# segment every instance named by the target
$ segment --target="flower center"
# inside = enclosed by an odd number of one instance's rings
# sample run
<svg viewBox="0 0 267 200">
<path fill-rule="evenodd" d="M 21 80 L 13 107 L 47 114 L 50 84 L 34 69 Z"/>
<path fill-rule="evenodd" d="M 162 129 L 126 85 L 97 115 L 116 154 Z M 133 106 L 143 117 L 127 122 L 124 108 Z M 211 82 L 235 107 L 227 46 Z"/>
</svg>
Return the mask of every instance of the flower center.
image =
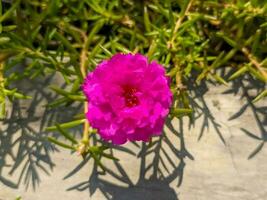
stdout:
<svg viewBox="0 0 267 200">
<path fill-rule="evenodd" d="M 124 91 L 123 95 L 125 99 L 125 103 L 127 107 L 133 107 L 138 105 L 139 103 L 139 101 L 136 95 L 135 96 L 136 90 L 137 89 L 129 87 L 125 87 L 124 90 Z"/>
</svg>

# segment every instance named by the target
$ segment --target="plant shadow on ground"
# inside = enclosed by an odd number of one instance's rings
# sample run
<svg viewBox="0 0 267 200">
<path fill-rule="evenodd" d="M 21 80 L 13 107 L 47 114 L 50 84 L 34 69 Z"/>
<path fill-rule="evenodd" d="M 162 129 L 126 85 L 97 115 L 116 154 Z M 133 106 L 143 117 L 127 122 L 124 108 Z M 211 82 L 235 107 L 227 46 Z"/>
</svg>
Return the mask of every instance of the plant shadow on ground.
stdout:
<svg viewBox="0 0 267 200">
<path fill-rule="evenodd" d="M 52 124 L 56 121 L 61 121 L 66 120 L 66 112 L 68 112 L 68 116 L 72 116 L 71 113 L 77 113 L 77 108 L 69 108 L 64 110 L 64 117 L 60 109 L 52 111 L 44 106 L 46 103 L 51 101 L 56 98 L 52 93 L 44 89 L 43 85 L 48 85 L 53 82 L 54 76 L 50 76 L 44 79 L 26 81 L 28 80 L 19 81 L 16 85 L 23 92 L 32 96 L 32 99 L 28 100 L 14 100 L 8 109 L 8 115 L 6 119 L 0 121 L 1 125 L 0 130 L 0 181 L 5 185 L 14 189 L 24 185 L 26 189 L 31 188 L 35 189 L 37 185 L 41 182 L 40 176 L 40 172 L 49 175 L 54 166 L 51 156 L 52 152 L 59 151 L 55 147 L 48 142 L 46 138 L 47 134 L 44 129 L 47 125 Z M 57 133 L 54 137 L 58 137 Z"/>
<path fill-rule="evenodd" d="M 84 191 L 88 190 L 91 196 L 98 188 L 107 199 L 115 200 L 126 199 L 152 199 L 168 199 L 173 200 L 178 199 L 178 196 L 174 189 L 170 187 L 170 183 L 177 180 L 177 187 L 182 184 L 184 169 L 186 164 L 185 161 L 186 158 L 194 159 L 192 155 L 187 150 L 184 142 L 183 120 L 179 119 L 179 131 L 175 130 L 173 124 L 168 120 L 166 124 L 172 135 L 171 137 L 175 140 L 180 140 L 180 148 L 177 148 L 177 143 L 174 143 L 167 137 L 165 131 L 161 137 L 154 138 L 153 142 L 149 144 L 143 143 L 137 144 L 139 143 L 134 143 L 139 150 L 136 160 L 139 162 L 140 170 L 137 182 L 133 183 L 127 173 L 127 169 L 122 166 L 118 161 L 113 161 L 116 170 L 106 169 L 106 174 L 102 175 L 98 170 L 96 164 L 93 168 L 92 173 L 88 180 L 81 182 L 67 189 L 68 191 L 73 190 Z M 127 186 L 120 186 L 112 182 L 108 181 L 105 177 L 107 174 L 117 181 L 115 182 L 122 183 Z M 114 147 L 110 150 L 124 151 L 134 154 L 131 150 L 121 147 Z M 86 161 L 84 161 L 75 169 L 65 177 L 67 178 L 71 177 Z"/>
<path fill-rule="evenodd" d="M 166 137 L 166 132 L 151 144 L 139 146 L 140 151 L 137 156 L 139 159 L 140 172 L 136 183 L 132 182 L 127 172 L 119 162 L 113 161 L 119 173 L 115 173 L 108 169 L 106 173 L 110 175 L 119 182 L 128 185 L 123 187 L 111 182 L 107 181 L 105 177 L 98 171 L 95 164 L 91 175 L 87 181 L 84 181 L 68 188 L 68 191 L 74 190 L 83 191 L 88 190 L 92 196 L 98 188 L 106 198 L 112 200 L 119 199 L 178 199 L 179 197 L 173 188 L 170 187 L 170 183 L 177 180 L 177 187 L 182 184 L 184 170 L 186 165 L 186 159 L 195 159 L 185 147 L 183 124 L 183 119 L 178 119 L 178 126 L 174 127 L 170 120 L 167 121 L 166 125 L 173 137 Z M 246 77 L 235 80 L 224 93 L 227 94 L 239 95 L 241 99 L 244 99 L 245 105 L 239 110 L 237 109 L 235 114 L 228 119 L 233 120 L 241 116 L 245 110 L 243 107 L 251 109 L 255 120 L 261 132 L 261 137 L 255 135 L 243 128 L 240 128 L 244 133 L 253 138 L 261 141 L 258 147 L 250 154 L 249 159 L 256 155 L 262 147 L 266 139 L 266 132 L 265 128 L 267 120 L 266 117 L 266 106 L 257 106 L 251 102 L 255 96 L 264 90 L 265 84 L 260 83 L 249 76 L 244 76 Z M 202 82 L 199 86 L 194 83 L 189 83 L 189 89 L 191 92 L 191 104 L 195 112 L 190 121 L 189 126 L 192 127 L 198 120 L 202 120 L 201 127 L 198 138 L 199 140 L 203 137 L 205 130 L 212 126 L 222 143 L 226 144 L 220 125 L 217 121 L 204 97 L 208 91 L 210 86 L 207 82 Z M 226 79 L 232 74 L 231 70 L 229 73 L 222 72 L 222 76 Z M 80 164 L 75 170 L 65 177 L 70 178 L 81 166 Z M 180 146 L 177 148 L 174 137 L 179 140 Z M 126 151 L 126 149 L 120 148 L 116 149 Z M 250 94 L 250 90 L 255 92 Z"/>
<path fill-rule="evenodd" d="M 245 127 L 241 128 L 241 129 L 247 136 L 251 138 L 259 141 L 259 145 L 254 149 L 252 149 L 250 154 L 247 159 L 253 158 L 256 154 L 260 152 L 264 145 L 267 140 L 267 103 L 266 99 L 261 99 L 259 102 L 253 103 L 253 99 L 259 94 L 265 90 L 267 86 L 267 84 L 260 82 L 256 80 L 250 75 L 246 75 L 243 77 L 237 79 L 233 81 L 231 86 L 228 90 L 223 93 L 226 94 L 231 94 L 235 95 L 239 94 L 240 98 L 244 103 L 239 110 L 236 111 L 228 120 L 234 120 L 240 117 L 245 114 L 247 110 L 250 110 L 257 125 L 259 132 L 255 132 L 253 133 Z M 225 75 L 226 77 L 231 75 L 231 71 Z"/>
<path fill-rule="evenodd" d="M 189 80 L 188 88 L 190 92 L 190 101 L 193 111 L 194 111 L 189 124 L 190 128 L 194 127 L 196 123 L 198 120 L 202 120 L 202 122 L 198 137 L 198 141 L 199 139 L 200 141 L 204 134 L 205 130 L 207 130 L 212 126 L 222 143 L 225 144 L 225 140 L 222 133 L 220 129 L 221 125 L 217 122 L 215 117 L 213 115 L 205 99 L 205 94 L 208 92 L 209 88 L 208 83 L 203 81 L 199 84 L 196 84 L 196 83 L 193 78 L 190 82 Z"/>
<path fill-rule="evenodd" d="M 238 78 L 234 80 L 228 85 L 226 90 L 221 94 L 229 94 L 240 97 L 239 101 L 243 103 L 241 103 L 240 108 L 236 108 L 233 115 L 229 117 L 228 121 L 234 120 L 240 117 L 246 113 L 250 109 L 252 115 L 256 123 L 260 133 L 253 133 L 246 129 L 250 126 L 241 128 L 244 133 L 251 138 L 259 141 L 259 145 L 254 149 L 251 150 L 251 154 L 247 156 L 249 159 L 253 157 L 262 149 L 264 145 L 267 140 L 267 103 L 266 99 L 262 99 L 259 103 L 253 103 L 253 99 L 259 94 L 265 90 L 267 85 L 254 79 L 252 76 L 247 74 L 242 77 Z M 226 145 L 226 142 L 223 136 L 221 129 L 221 125 L 216 121 L 216 117 L 212 114 L 211 110 L 205 99 L 205 95 L 211 86 L 215 88 L 217 83 L 211 82 L 201 82 L 200 84 L 196 84 L 193 78 L 192 81 L 189 81 L 188 88 L 190 92 L 190 98 L 191 105 L 194 111 L 193 116 L 190 120 L 190 127 L 193 127 L 198 120 L 202 120 L 202 124 L 199 132 L 198 141 L 203 137 L 205 131 L 212 127 L 215 132 L 223 144 Z M 234 72 L 234 70 L 224 69 L 219 71 L 221 76 L 227 81 Z"/>
<path fill-rule="evenodd" d="M 48 135 L 43 130 L 45 126 L 58 122 L 71 120 L 72 116 L 81 108 L 78 106 L 72 106 L 67 109 L 61 108 L 52 111 L 46 108 L 42 107 L 45 103 L 50 102 L 56 98 L 50 92 L 46 91 L 43 86 L 53 82 L 53 75 L 42 81 L 38 80 L 34 81 L 27 81 L 27 84 L 22 84 L 23 91 L 32 93 L 33 98 L 29 100 L 30 104 L 25 104 L 25 101 L 14 101 L 8 119 L 1 121 L 0 136 L 0 181 L 5 185 L 12 188 L 17 188 L 23 185 L 35 188 L 41 181 L 39 172 L 49 174 L 54 165 L 52 157 L 52 153 L 57 150 L 54 146 L 47 142 L 45 138 Z M 116 179 L 116 183 L 121 183 L 126 186 L 121 186 L 107 180 L 104 175 L 100 173 L 96 165 L 94 165 L 91 176 L 86 180 L 70 187 L 66 190 L 88 191 L 92 196 L 98 188 L 107 199 L 173 199 L 178 199 L 179 197 L 175 191 L 170 185 L 173 181 L 178 186 L 182 185 L 184 171 L 186 164 L 186 159 L 194 159 L 187 149 L 184 141 L 183 118 L 176 121 L 178 129 L 177 131 L 170 119 L 166 121 L 166 126 L 171 137 L 166 137 L 166 132 L 160 137 L 154 138 L 152 144 L 134 143 L 137 149 L 138 154 L 125 147 L 112 147 L 109 152 L 121 151 L 138 157 L 136 159 L 139 163 L 140 171 L 137 182 L 133 182 L 127 173 L 127 169 L 120 164 L 120 162 L 112 161 L 117 172 L 107 169 L 106 173 Z M 259 145 L 251 154 L 249 158 L 253 157 L 261 150 L 267 139 L 266 133 L 267 117 L 267 107 L 252 104 L 252 99 L 260 92 L 264 89 L 265 85 L 260 83 L 247 75 L 244 79 L 236 79 L 225 93 L 236 95 L 241 93 L 240 98 L 245 99 L 245 105 L 232 116 L 229 120 L 233 120 L 241 116 L 246 110 L 250 108 L 258 125 L 261 135 L 252 133 L 243 127 L 242 131 L 249 136 L 259 141 Z M 192 93 L 191 104 L 196 112 L 190 121 L 191 127 L 199 119 L 203 120 L 199 136 L 199 140 L 203 135 L 205 130 L 212 124 L 222 142 L 225 143 L 220 130 L 220 126 L 211 112 L 205 100 L 204 96 L 208 90 L 208 85 L 204 81 L 201 85 L 189 84 L 189 89 Z M 87 163 L 90 158 L 89 156 L 65 177 L 69 178 Z M 222 74 L 222 76 L 227 78 L 231 73 Z M 80 130 L 76 130 L 75 134 L 79 134 Z M 178 146 L 172 140 L 178 141 Z M 256 91 L 251 94 L 250 90 Z"/>
</svg>

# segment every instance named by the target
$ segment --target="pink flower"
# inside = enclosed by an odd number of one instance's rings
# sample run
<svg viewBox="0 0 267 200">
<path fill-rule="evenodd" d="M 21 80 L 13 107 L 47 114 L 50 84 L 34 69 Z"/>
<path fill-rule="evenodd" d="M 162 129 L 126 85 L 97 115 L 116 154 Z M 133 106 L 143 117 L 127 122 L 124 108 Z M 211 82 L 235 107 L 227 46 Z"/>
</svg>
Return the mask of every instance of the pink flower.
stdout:
<svg viewBox="0 0 267 200">
<path fill-rule="evenodd" d="M 111 140 L 115 144 L 122 144 L 128 141 L 148 141 L 152 136 L 161 134 L 166 116 L 168 115 L 172 100 L 172 94 L 169 87 L 169 78 L 165 76 L 165 70 L 161 65 L 154 61 L 150 63 L 146 57 L 140 54 L 133 55 L 131 54 L 115 54 L 110 60 L 106 60 L 100 63 L 93 72 L 89 73 L 82 87 L 85 94 L 89 102 L 88 107 L 88 112 L 86 116 L 92 127 L 98 130 L 101 137 L 107 141 Z"/>
</svg>

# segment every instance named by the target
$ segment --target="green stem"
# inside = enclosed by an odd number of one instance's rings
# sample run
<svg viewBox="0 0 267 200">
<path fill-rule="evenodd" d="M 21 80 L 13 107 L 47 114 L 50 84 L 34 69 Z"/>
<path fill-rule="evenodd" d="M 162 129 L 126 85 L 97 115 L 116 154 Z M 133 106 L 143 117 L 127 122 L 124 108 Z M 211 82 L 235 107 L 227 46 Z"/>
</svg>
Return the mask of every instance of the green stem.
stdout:
<svg viewBox="0 0 267 200">
<path fill-rule="evenodd" d="M 2 22 L 10 16 L 20 3 L 21 0 L 17 0 L 12 6 L 9 10 L 2 15 L 0 17 L 0 24 Z"/>
</svg>

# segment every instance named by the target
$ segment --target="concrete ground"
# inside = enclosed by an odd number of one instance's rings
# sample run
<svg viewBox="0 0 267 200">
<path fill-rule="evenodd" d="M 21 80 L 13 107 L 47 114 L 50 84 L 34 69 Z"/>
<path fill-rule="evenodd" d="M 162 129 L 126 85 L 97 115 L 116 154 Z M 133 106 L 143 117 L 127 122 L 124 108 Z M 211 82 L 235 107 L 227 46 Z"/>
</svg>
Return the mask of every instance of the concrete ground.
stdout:
<svg viewBox="0 0 267 200">
<path fill-rule="evenodd" d="M 48 143 L 44 138 L 47 134 L 43 130 L 46 125 L 55 121 L 68 121 L 80 106 L 72 106 L 54 111 L 48 111 L 42 106 L 45 102 L 49 102 L 55 97 L 42 88 L 44 84 L 48 84 L 51 80 L 47 79 L 40 83 L 24 83 L 22 88 L 35 94 L 32 100 L 16 102 L 9 112 L 9 120 L 4 121 L 0 127 L 0 200 L 15 200 L 18 196 L 23 200 L 84 200 L 88 199 L 97 200 L 111 199 L 116 200 L 177 200 L 267 200 L 267 147 L 264 142 L 267 138 L 267 99 L 254 104 L 251 103 L 252 98 L 262 89 L 267 86 L 255 83 L 252 79 L 238 80 L 227 86 L 220 86 L 211 84 L 198 86 L 193 85 L 189 86 L 192 98 L 191 102 L 195 111 L 193 119 L 183 118 L 182 120 L 176 119 L 167 122 L 164 131 L 164 136 L 152 139 L 156 142 L 151 147 L 140 142 L 135 144 L 131 143 L 113 149 L 114 155 L 120 159 L 117 163 L 103 158 L 103 162 L 108 169 L 105 175 L 98 170 L 91 159 L 83 161 L 79 156 L 61 148 L 56 148 Z M 74 133 L 79 135 L 79 130 Z"/>
</svg>

